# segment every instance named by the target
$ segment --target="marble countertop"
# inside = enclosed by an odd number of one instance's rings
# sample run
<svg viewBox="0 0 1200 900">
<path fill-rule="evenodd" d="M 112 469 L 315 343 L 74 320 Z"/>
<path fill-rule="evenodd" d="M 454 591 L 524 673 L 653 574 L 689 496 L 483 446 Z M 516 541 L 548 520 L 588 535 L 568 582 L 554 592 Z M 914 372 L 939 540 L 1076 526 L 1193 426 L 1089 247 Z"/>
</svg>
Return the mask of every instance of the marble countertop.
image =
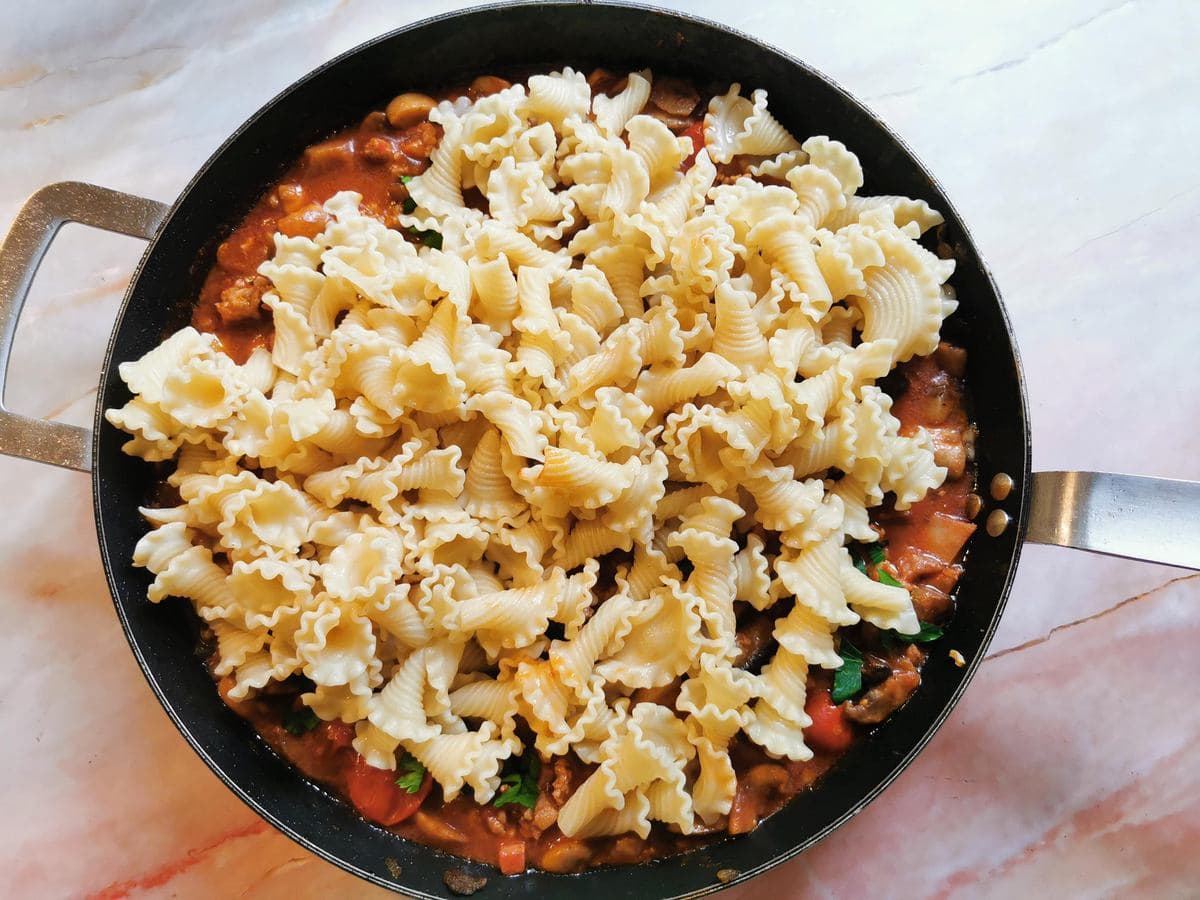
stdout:
<svg viewBox="0 0 1200 900">
<path fill-rule="evenodd" d="M 1200 215 L 1200 107 L 1200 7 L 1186 2 L 1019 2 L 983 5 L 698 0 L 670 3 L 756 34 L 822 69 L 879 111 L 939 176 L 969 222 L 1003 292 L 1022 350 L 1032 412 L 1036 469 L 1090 468 L 1200 479 L 1199 300 L 1193 268 Z M 1200 881 L 1200 707 L 1192 698 L 1200 672 L 1200 574 L 1051 548 L 1029 547 L 991 651 L 965 698 L 923 754 L 878 801 L 815 849 L 728 897 L 980 896 L 1194 896 Z M 9 897 L 252 897 L 383 896 L 279 835 L 230 794 L 186 746 L 144 683 L 114 617 L 96 545 L 87 476 L 0 457 L 0 493 L 7 511 L 0 528 L 0 894 Z M 439 0 L 204 3 L 155 6 L 133 0 L 65 1 L 10 7 L 0 43 L 0 223 L 9 223 L 28 194 L 45 183 L 74 178 L 169 201 L 226 135 L 275 92 L 336 53 L 408 21 L 463 4 Z M 17 411 L 87 425 L 93 415 L 97 374 L 113 316 L 142 248 L 140 242 L 69 226 L 50 253 L 18 331 L 6 398 Z"/>
</svg>

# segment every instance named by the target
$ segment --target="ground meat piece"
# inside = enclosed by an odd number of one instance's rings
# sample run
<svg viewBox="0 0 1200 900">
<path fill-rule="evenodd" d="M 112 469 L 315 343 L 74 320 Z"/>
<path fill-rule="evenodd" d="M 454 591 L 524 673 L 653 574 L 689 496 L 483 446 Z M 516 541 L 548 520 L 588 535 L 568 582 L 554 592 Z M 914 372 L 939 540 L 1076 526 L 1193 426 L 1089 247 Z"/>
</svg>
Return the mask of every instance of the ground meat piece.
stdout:
<svg viewBox="0 0 1200 900">
<path fill-rule="evenodd" d="M 896 576 L 903 582 L 909 584 L 914 584 L 923 579 L 934 576 L 945 567 L 946 561 L 925 551 L 923 547 L 913 546 L 906 546 L 900 552 L 895 561 Z"/>
<path fill-rule="evenodd" d="M 570 765 L 566 759 L 556 757 L 553 768 L 554 774 L 550 796 L 555 805 L 560 808 L 564 805 L 573 792 L 572 785 L 572 773 Z"/>
<path fill-rule="evenodd" d="M 227 240 L 220 244 L 217 250 L 217 261 L 222 268 L 231 273 L 249 275 L 253 274 L 259 265 L 268 258 L 270 251 L 269 241 L 258 231 L 252 229 L 237 232 Z M 273 230 L 273 222 L 269 230 Z"/>
<path fill-rule="evenodd" d="M 490 808 L 483 808 L 483 818 L 485 826 L 489 832 L 495 835 L 500 835 L 507 834 L 509 830 L 504 819 L 503 815 L 500 811 Z"/>
<path fill-rule="evenodd" d="M 261 313 L 261 298 L 271 287 L 270 281 L 263 276 L 256 275 L 237 278 L 232 286 L 221 292 L 220 299 L 214 306 L 223 323 L 227 324 L 259 318 Z"/>
<path fill-rule="evenodd" d="M 558 815 L 558 807 L 552 799 L 546 793 L 540 793 L 532 813 L 532 825 L 538 835 L 548 829 L 556 823 Z"/>
<path fill-rule="evenodd" d="M 378 135 L 370 138 L 363 145 L 362 154 L 365 159 L 371 162 L 384 163 L 392 161 L 396 154 L 396 147 L 392 140 L 387 137 Z"/>
<path fill-rule="evenodd" d="M 398 179 L 408 176 L 416 176 L 422 173 L 426 169 L 426 164 L 424 160 L 414 160 L 401 153 L 388 165 L 388 170 L 392 177 Z"/>
<path fill-rule="evenodd" d="M 439 141 L 441 134 L 440 127 L 427 121 L 423 121 L 405 130 L 399 137 L 397 142 L 400 149 L 405 155 L 414 160 L 420 160 L 428 158 Z"/>
</svg>

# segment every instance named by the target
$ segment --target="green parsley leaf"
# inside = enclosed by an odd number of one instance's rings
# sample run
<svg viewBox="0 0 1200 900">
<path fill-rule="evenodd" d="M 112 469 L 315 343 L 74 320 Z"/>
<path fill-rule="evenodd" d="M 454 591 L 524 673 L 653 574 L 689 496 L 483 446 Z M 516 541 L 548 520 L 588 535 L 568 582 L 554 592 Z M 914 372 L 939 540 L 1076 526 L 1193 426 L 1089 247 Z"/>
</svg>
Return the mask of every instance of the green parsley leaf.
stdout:
<svg viewBox="0 0 1200 900">
<path fill-rule="evenodd" d="M 938 626 L 928 623 L 920 623 L 920 629 L 915 634 L 904 634 L 892 630 L 882 631 L 881 640 L 884 647 L 892 652 L 909 644 L 920 643 L 927 643 L 938 640 L 943 634 L 943 630 Z"/>
<path fill-rule="evenodd" d="M 491 804 L 498 808 L 511 803 L 517 803 L 529 809 L 533 808 L 536 804 L 539 792 L 538 784 L 541 768 L 541 762 L 536 753 L 530 753 L 526 769 L 510 773 L 501 779 L 501 784 L 508 787 L 502 792 L 497 794 Z"/>
<path fill-rule="evenodd" d="M 402 209 L 405 214 L 411 214 L 416 210 L 417 206 L 416 202 L 411 196 L 407 196 L 402 203 Z M 413 181 L 413 176 L 409 175 L 402 175 L 399 180 L 402 184 L 407 185 Z"/>
<path fill-rule="evenodd" d="M 936 625 L 929 623 L 920 623 L 920 628 L 918 632 L 911 634 L 907 634 L 895 632 L 897 638 L 906 643 L 927 643 L 935 641 L 939 639 L 943 636 L 943 629 Z"/>
<path fill-rule="evenodd" d="M 860 558 L 854 557 L 853 561 L 854 567 L 864 574 L 867 574 L 866 565 L 864 561 Z"/>
<path fill-rule="evenodd" d="M 313 730 L 320 724 L 320 720 L 311 708 L 306 707 L 301 710 L 288 712 L 284 717 L 283 726 L 288 733 L 296 736 L 300 736 Z"/>
<path fill-rule="evenodd" d="M 876 542 L 863 547 L 863 552 L 874 567 L 875 573 L 875 580 L 882 584 L 895 587 L 903 587 L 903 584 L 882 567 L 887 561 L 884 546 Z M 868 574 L 865 565 L 859 565 L 856 561 L 856 565 L 864 574 Z"/>
<path fill-rule="evenodd" d="M 396 785 L 411 794 L 416 793 L 420 790 L 425 778 L 426 770 L 424 765 L 410 754 L 406 754 L 399 760 L 397 770 L 399 774 L 395 781 Z"/>
<path fill-rule="evenodd" d="M 863 660 L 861 652 L 848 641 L 843 639 L 839 650 L 839 654 L 843 660 L 843 666 L 836 671 L 831 696 L 833 703 L 840 703 L 850 699 L 860 692 L 862 688 L 862 676 Z"/>
<path fill-rule="evenodd" d="M 883 544 L 876 542 L 868 545 L 865 549 L 868 558 L 874 565 L 878 566 L 886 561 L 886 556 Z"/>
<path fill-rule="evenodd" d="M 903 587 L 900 581 L 893 577 L 885 570 L 877 566 L 876 571 L 876 579 L 882 584 L 895 587 Z"/>
<path fill-rule="evenodd" d="M 418 230 L 414 228 L 408 228 L 409 233 L 425 246 L 439 250 L 443 247 L 442 236 L 439 232 L 432 230 Z"/>
</svg>

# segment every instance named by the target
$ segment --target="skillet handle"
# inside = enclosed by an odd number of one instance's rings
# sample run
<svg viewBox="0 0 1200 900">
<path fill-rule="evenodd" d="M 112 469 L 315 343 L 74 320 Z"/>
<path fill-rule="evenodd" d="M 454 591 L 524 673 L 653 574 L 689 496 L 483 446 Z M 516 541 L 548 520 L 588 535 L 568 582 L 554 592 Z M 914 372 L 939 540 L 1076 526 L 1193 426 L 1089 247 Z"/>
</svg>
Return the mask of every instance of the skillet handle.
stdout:
<svg viewBox="0 0 1200 900">
<path fill-rule="evenodd" d="M 91 429 L 21 415 L 5 408 L 4 387 L 17 324 L 38 267 L 61 226 L 69 221 L 148 240 L 153 237 L 169 210 L 168 204 L 76 181 L 46 185 L 31 196 L 23 206 L 0 247 L 0 453 L 82 471 L 92 470 Z"/>
<path fill-rule="evenodd" d="M 1067 471 L 1033 473 L 1029 523 L 1025 538 L 1031 542 L 1071 547 L 1097 553 L 1144 560 L 1200 571 L 1200 482 L 1118 474 Z"/>
</svg>

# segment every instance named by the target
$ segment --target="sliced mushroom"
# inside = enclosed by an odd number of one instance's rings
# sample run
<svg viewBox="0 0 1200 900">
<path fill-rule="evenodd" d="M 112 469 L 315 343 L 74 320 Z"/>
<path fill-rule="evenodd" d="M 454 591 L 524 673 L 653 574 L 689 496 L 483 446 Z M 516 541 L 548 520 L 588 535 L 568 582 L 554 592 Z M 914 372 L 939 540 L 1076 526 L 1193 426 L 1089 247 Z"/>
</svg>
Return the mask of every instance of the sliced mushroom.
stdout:
<svg viewBox="0 0 1200 900">
<path fill-rule="evenodd" d="M 654 80 L 649 101 L 660 110 L 672 116 L 687 117 L 691 115 L 700 101 L 699 93 L 688 80 L 668 77 L 659 77 Z"/>
<path fill-rule="evenodd" d="M 895 672 L 882 683 L 870 689 L 855 702 L 846 704 L 844 711 L 847 718 L 860 724 L 877 724 L 885 719 L 906 702 L 920 684 L 920 675 L 914 670 L 902 670 Z"/>
<path fill-rule="evenodd" d="M 430 96 L 418 93 L 405 93 L 397 96 L 388 104 L 386 111 L 387 120 L 394 128 L 401 129 L 408 128 L 427 118 L 428 115 L 438 103 Z"/>
</svg>

